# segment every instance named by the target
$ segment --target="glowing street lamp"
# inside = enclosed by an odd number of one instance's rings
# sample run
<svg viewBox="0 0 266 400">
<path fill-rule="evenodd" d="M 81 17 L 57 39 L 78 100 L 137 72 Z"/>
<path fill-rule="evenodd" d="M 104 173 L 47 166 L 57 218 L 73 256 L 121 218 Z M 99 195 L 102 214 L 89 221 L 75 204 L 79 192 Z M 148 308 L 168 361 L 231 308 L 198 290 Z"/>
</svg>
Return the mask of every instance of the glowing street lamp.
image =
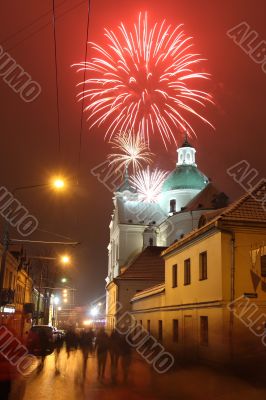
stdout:
<svg viewBox="0 0 266 400">
<path fill-rule="evenodd" d="M 67 278 L 62 278 L 61 281 L 62 283 L 66 283 L 67 282 Z"/>
<path fill-rule="evenodd" d="M 63 255 L 62 254 L 61 259 L 62 264 L 66 265 L 70 263 L 70 257 L 67 255 Z"/>
<path fill-rule="evenodd" d="M 96 316 L 98 315 L 99 311 L 97 307 L 93 307 L 90 311 L 91 316 L 95 317 Z"/>
<path fill-rule="evenodd" d="M 53 185 L 54 189 L 59 190 L 61 190 L 65 188 L 65 181 L 61 178 L 55 178 L 52 183 L 52 187 Z"/>
<path fill-rule="evenodd" d="M 52 303 L 56 305 L 58 305 L 60 302 L 60 298 L 57 296 L 53 297 L 52 298 Z"/>
</svg>

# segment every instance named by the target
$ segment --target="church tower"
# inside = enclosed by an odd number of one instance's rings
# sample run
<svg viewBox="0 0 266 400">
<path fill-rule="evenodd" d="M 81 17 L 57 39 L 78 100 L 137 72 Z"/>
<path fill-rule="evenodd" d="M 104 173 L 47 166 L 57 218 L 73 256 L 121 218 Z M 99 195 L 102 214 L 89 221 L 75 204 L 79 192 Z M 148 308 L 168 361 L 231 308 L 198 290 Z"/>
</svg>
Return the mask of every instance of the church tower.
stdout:
<svg viewBox="0 0 266 400">
<path fill-rule="evenodd" d="M 176 167 L 167 177 L 162 187 L 162 192 L 159 198 L 159 204 L 165 213 L 170 216 L 181 211 L 183 207 L 201 191 L 205 188 L 208 183 L 208 179 L 197 167 L 195 153 L 196 155 L 196 149 L 188 142 L 187 135 L 182 145 L 177 150 L 178 155 L 177 160 Z"/>
</svg>

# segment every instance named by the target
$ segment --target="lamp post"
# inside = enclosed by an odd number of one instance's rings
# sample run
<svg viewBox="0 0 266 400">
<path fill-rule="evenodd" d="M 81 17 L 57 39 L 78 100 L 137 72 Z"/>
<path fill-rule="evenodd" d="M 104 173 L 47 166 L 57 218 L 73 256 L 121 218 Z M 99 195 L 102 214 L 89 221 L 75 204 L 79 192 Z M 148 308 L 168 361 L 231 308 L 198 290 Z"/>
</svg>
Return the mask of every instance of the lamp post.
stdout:
<svg viewBox="0 0 266 400">
<path fill-rule="evenodd" d="M 36 325 L 40 324 L 39 323 L 40 310 L 40 306 L 41 290 L 44 289 L 53 289 L 55 288 L 47 287 L 43 287 L 43 274 L 44 264 L 42 263 L 38 288 L 37 308 L 36 313 Z M 53 257 L 41 256 L 35 255 L 37 256 L 28 256 L 29 259 L 43 260 L 46 261 L 54 260 L 58 260 L 58 258 L 57 257 Z M 64 265 L 70 263 L 70 257 L 65 255 L 61 255 L 59 258 L 60 262 L 64 264 Z M 77 242 L 74 242 L 74 244 L 77 244 Z M 66 259 L 65 259 L 67 256 L 67 262 Z M 57 244 L 59 243 L 57 242 L 56 242 Z"/>
<path fill-rule="evenodd" d="M 4 286 L 4 281 L 6 265 L 6 260 L 10 242 L 9 233 L 9 226 L 8 222 L 5 222 L 4 226 L 3 241 L 3 251 L 1 259 L 0 274 L 0 307 L 2 303 L 2 293 Z M 12 190 L 12 195 L 19 191 L 38 188 L 45 187 L 52 187 L 56 190 L 62 190 L 65 186 L 65 182 L 62 178 L 58 177 L 56 177 L 49 183 L 21 186 L 17 187 Z"/>
</svg>

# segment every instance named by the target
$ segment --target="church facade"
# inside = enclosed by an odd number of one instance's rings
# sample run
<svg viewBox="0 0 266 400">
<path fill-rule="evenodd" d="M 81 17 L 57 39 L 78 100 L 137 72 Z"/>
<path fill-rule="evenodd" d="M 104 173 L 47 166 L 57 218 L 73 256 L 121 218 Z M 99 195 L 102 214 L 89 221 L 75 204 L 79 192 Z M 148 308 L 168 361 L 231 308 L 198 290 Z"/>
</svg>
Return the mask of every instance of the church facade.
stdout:
<svg viewBox="0 0 266 400">
<path fill-rule="evenodd" d="M 132 296 L 136 293 L 155 284 L 159 284 L 163 279 L 159 273 L 153 277 L 152 264 L 154 260 L 154 253 L 150 252 L 150 260 L 146 259 L 146 263 L 152 267 L 149 274 L 138 266 L 140 262 L 139 257 L 146 248 L 157 247 L 163 249 L 169 246 L 190 232 L 198 227 L 199 220 L 202 214 L 225 206 L 227 202 L 227 196 L 218 191 L 204 174 L 198 168 L 196 162 L 196 149 L 185 139 L 184 143 L 177 150 L 178 157 L 175 169 L 166 177 L 157 201 L 152 203 L 142 201 L 126 175 L 123 184 L 114 192 L 114 210 L 109 227 L 110 231 L 110 241 L 108 247 L 108 275 L 106 279 L 107 303 L 107 328 L 114 329 L 120 307 L 124 311 L 130 308 L 129 292 Z M 135 272 L 130 274 L 131 278 L 125 280 L 125 272 L 129 269 Z M 121 289 L 122 281 L 124 286 L 127 280 L 126 288 Z"/>
</svg>

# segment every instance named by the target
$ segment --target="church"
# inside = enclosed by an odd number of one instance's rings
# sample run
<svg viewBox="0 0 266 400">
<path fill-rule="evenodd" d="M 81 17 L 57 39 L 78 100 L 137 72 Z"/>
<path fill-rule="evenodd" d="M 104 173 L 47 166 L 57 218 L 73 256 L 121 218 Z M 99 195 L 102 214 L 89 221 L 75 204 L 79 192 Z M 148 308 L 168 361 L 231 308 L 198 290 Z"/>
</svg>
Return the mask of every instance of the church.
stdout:
<svg viewBox="0 0 266 400">
<path fill-rule="evenodd" d="M 109 227 L 110 231 L 110 241 L 108 247 L 108 275 L 106 279 L 106 295 L 107 329 L 110 330 L 114 328 L 120 312 L 132 310 L 130 302 L 135 294 L 164 281 L 164 261 L 160 254 L 168 247 L 192 231 L 198 228 L 199 221 L 202 215 L 207 213 L 211 215 L 227 205 L 228 197 L 217 189 L 204 173 L 199 170 L 196 163 L 196 150 L 189 142 L 186 137 L 184 142 L 177 150 L 177 160 L 175 169 L 168 175 L 163 183 L 160 193 L 156 202 L 148 202 L 142 201 L 126 174 L 122 185 L 116 189 L 113 199 L 114 203 L 114 210 Z"/>
</svg>

